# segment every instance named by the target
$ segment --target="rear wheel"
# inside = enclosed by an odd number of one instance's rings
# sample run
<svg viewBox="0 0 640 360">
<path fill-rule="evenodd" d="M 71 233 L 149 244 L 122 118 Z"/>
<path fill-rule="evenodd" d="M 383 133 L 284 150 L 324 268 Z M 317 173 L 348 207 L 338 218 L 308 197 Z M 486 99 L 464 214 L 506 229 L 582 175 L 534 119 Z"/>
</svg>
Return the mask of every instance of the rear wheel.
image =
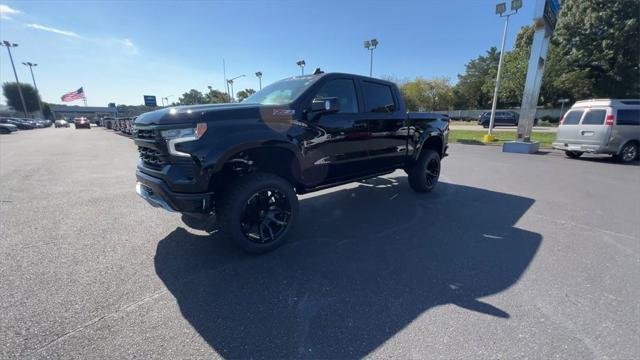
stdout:
<svg viewBox="0 0 640 360">
<path fill-rule="evenodd" d="M 430 192 L 436 185 L 438 181 L 440 172 L 440 156 L 436 151 L 429 149 L 423 149 L 418 161 L 407 171 L 409 176 L 409 184 L 414 191 L 419 192 Z"/>
<path fill-rule="evenodd" d="M 289 182 L 279 176 L 263 173 L 257 173 L 241 177 L 230 187 L 217 203 L 216 208 L 216 215 L 219 220 L 222 233 L 230 237 L 242 249 L 251 253 L 264 253 L 272 250 L 283 244 L 295 223 L 298 215 L 298 200 L 293 188 Z"/>
<path fill-rule="evenodd" d="M 637 142 L 629 142 L 623 146 L 619 154 L 615 155 L 616 159 L 624 163 L 628 163 L 637 160 L 639 155 L 638 146 Z"/>
<path fill-rule="evenodd" d="M 579 151 L 565 151 L 566 156 L 574 159 L 578 158 L 583 155 L 583 152 Z"/>
</svg>

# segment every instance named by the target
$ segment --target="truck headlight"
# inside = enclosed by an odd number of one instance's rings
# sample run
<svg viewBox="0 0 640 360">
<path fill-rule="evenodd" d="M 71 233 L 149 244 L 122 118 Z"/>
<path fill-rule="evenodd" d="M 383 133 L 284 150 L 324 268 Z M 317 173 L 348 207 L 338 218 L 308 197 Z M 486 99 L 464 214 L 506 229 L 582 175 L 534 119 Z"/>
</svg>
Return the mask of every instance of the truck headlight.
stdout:
<svg viewBox="0 0 640 360">
<path fill-rule="evenodd" d="M 166 140 L 169 152 L 171 154 L 175 156 L 189 157 L 190 154 L 178 151 L 175 148 L 175 144 L 184 142 L 193 141 L 197 140 L 203 136 L 207 129 L 207 123 L 198 123 L 195 128 L 178 129 L 174 129 L 166 130 L 161 131 L 161 136 Z"/>
</svg>

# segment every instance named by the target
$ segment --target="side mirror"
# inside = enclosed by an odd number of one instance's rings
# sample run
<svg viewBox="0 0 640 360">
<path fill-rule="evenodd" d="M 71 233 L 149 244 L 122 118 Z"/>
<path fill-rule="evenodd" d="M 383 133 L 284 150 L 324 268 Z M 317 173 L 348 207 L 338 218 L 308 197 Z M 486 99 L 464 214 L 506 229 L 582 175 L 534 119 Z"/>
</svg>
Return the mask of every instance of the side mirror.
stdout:
<svg viewBox="0 0 640 360">
<path fill-rule="evenodd" d="M 334 113 L 340 111 L 340 105 L 338 99 L 334 97 L 326 97 L 324 98 L 315 98 L 312 102 L 311 107 L 311 111 L 318 113 Z"/>
</svg>

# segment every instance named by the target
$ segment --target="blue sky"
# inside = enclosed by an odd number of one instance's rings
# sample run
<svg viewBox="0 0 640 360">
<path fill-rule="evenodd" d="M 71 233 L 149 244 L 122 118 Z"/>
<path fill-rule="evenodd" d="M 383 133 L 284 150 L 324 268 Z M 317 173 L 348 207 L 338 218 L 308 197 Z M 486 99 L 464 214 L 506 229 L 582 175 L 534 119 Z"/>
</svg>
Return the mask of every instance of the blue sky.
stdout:
<svg viewBox="0 0 640 360">
<path fill-rule="evenodd" d="M 259 87 L 254 72 L 263 71 L 263 85 L 300 72 L 295 61 L 305 58 L 308 72 L 319 66 L 324 70 L 368 74 L 369 54 L 363 47 L 363 41 L 375 37 L 381 42 L 374 54 L 374 77 L 392 76 L 400 79 L 417 77 L 447 77 L 453 82 L 469 60 L 483 53 L 491 46 L 498 47 L 504 22 L 494 12 L 495 0 L 351 1 L 167 1 L 1 1 L 0 38 L 20 44 L 13 52 L 20 81 L 31 82 L 29 71 L 21 62 L 39 63 L 34 74 L 44 101 L 59 103 L 62 94 L 84 86 L 89 105 L 104 106 L 109 102 L 132 105 L 142 104 L 142 95 L 173 96 L 172 101 L 192 87 L 204 92 L 209 85 L 222 90 L 224 85 L 222 63 L 225 58 L 228 77 L 246 74 L 246 78 L 236 79 L 235 90 Z M 506 49 L 511 49 L 519 27 L 531 24 L 534 0 L 524 0 L 524 7 L 511 20 Z M 0 81 L 14 81 L 6 49 L 0 48 Z"/>
</svg>

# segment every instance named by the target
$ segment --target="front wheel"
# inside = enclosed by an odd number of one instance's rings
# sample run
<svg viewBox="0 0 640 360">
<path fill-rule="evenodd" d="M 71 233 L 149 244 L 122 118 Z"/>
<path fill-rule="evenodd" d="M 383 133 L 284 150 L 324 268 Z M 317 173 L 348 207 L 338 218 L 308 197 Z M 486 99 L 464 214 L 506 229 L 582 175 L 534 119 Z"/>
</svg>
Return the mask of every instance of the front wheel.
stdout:
<svg viewBox="0 0 640 360">
<path fill-rule="evenodd" d="M 296 222 L 298 215 L 298 200 L 292 185 L 284 179 L 276 175 L 263 173 L 257 173 L 241 177 L 230 187 L 217 203 L 216 212 L 222 233 L 230 237 L 241 248 L 247 252 L 256 254 L 268 252 L 282 245 Z"/>
<path fill-rule="evenodd" d="M 583 154 L 583 152 L 579 151 L 565 151 L 566 156 L 570 158 L 576 159 L 582 156 Z"/>
<path fill-rule="evenodd" d="M 440 173 L 440 166 L 441 160 L 439 155 L 437 152 L 430 149 L 424 149 L 416 163 L 408 170 L 409 180 L 409 184 L 414 191 L 419 192 L 430 192 L 436 185 L 438 181 Z"/>
</svg>

